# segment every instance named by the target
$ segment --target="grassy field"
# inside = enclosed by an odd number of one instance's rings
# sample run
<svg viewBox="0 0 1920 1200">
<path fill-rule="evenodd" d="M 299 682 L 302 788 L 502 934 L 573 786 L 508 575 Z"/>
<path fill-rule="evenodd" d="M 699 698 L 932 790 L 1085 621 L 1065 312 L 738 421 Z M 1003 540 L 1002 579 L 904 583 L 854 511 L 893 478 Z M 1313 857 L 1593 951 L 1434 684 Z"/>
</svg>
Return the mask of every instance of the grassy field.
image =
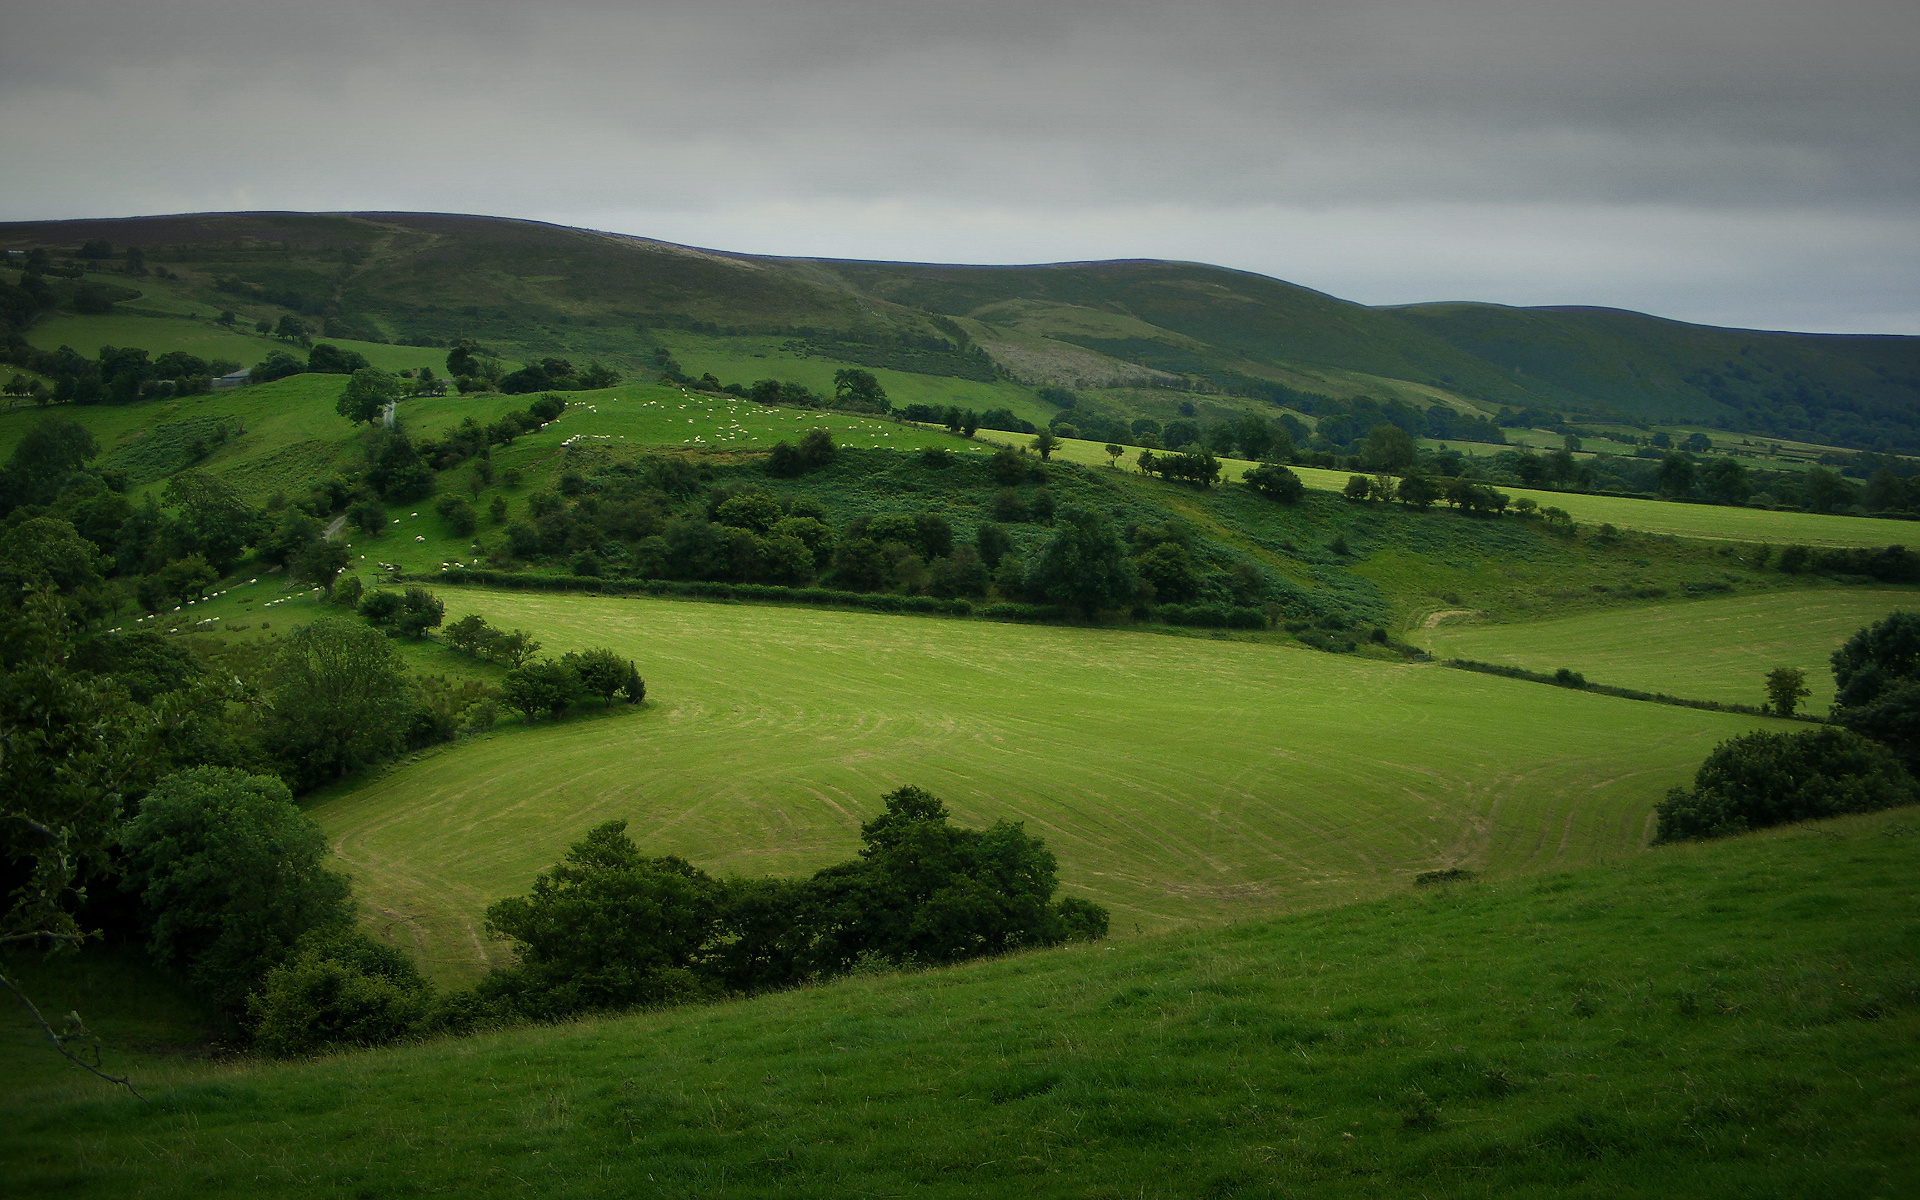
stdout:
<svg viewBox="0 0 1920 1200">
<path fill-rule="evenodd" d="M 1920 1107 L 1919 838 L 1912 809 L 1649 853 L 1622 866 L 1420 890 L 1283 920 L 1023 955 L 948 970 L 875 976 L 725 1005 L 662 1011 L 288 1064 L 203 1063 L 185 1053 L 126 1053 L 126 1038 L 178 1000 L 93 992 L 72 968 L 30 976 L 52 1006 L 78 1005 L 116 1041 L 110 1062 L 132 1069 L 152 1102 L 116 1095 L 8 1030 L 0 1160 L 17 1195 L 142 1197 L 472 1195 L 664 1196 L 1399 1197 L 1905 1197 L 1920 1189 L 1914 1125 Z"/>
<path fill-rule="evenodd" d="M 1920 525 L 1899 520 L 1687 504 L 1606 496 L 1502 487 L 1498 489 L 1515 499 L 1531 497 L 1542 506 L 1558 506 L 1582 524 L 1610 523 L 1619 528 L 1695 539 L 1783 545 L 1877 547 L 1920 544 Z M 1353 472 L 1294 468 L 1309 487 L 1337 491 L 1344 487 Z"/>
<path fill-rule="evenodd" d="M 250 367 L 278 349 L 304 359 L 307 350 L 284 340 L 221 326 L 209 319 L 116 312 L 99 316 L 58 315 L 37 323 L 26 332 L 29 343 L 47 350 L 66 344 L 87 357 L 95 356 L 102 345 L 147 348 L 152 357 L 178 349 L 207 359 L 226 358 Z M 399 346 L 337 338 L 316 338 L 364 355 L 372 365 L 390 371 L 427 366 L 444 376 L 447 351 L 440 349 Z"/>
<path fill-rule="evenodd" d="M 650 335 L 670 350 L 688 373 L 695 375 L 711 372 L 725 384 L 749 384 L 767 377 L 802 382 L 821 395 L 833 395 L 835 372 L 858 364 L 783 350 L 785 337 L 718 337 L 678 331 Z M 879 367 L 866 367 L 881 383 L 895 408 L 917 403 L 985 410 L 1003 407 L 1040 426 L 1058 410 L 1037 398 L 1033 389 L 1005 380 L 985 382 L 913 373 Z"/>
<path fill-rule="evenodd" d="M 1343 901 L 1403 886 L 1414 872 L 1458 864 L 1503 874 L 1630 858 L 1644 845 L 1651 805 L 1718 741 L 1754 726 L 1754 720 L 1568 693 L 1430 667 L 1402 667 L 1245 642 L 669 601 L 444 591 L 449 620 L 477 610 L 498 626 L 533 629 L 552 653 L 605 644 L 635 658 L 649 681 L 649 706 L 598 719 L 502 732 L 432 754 L 311 805 L 383 928 L 403 932 L 442 979 L 468 979 L 499 952 L 478 935 L 478 917 L 488 901 L 520 889 L 586 827 L 619 816 L 651 853 L 677 853 L 718 872 L 788 875 L 846 857 L 882 793 L 908 781 L 936 791 L 966 823 L 1022 819 L 1060 854 L 1066 888 L 1110 906 L 1122 935 Z"/>
<path fill-rule="evenodd" d="M 1610 523 L 1621 529 L 1695 539 L 1783 545 L 1883 547 L 1889 545 L 1920 545 L 1920 524 L 1897 520 L 1689 504 L 1505 487 L 1499 489 L 1513 498 L 1530 497 L 1544 506 L 1559 506 L 1582 524 Z M 1064 438 L 1053 454 L 1064 461 L 1103 467 L 1111 463 L 1104 443 Z M 1291 467 L 1309 488 L 1338 492 L 1346 486 L 1354 471 Z M 1236 481 L 1256 463 L 1227 458 L 1219 460 L 1224 481 Z M 979 439 L 1014 446 L 1027 446 L 1032 437 L 982 430 Z M 1139 450 L 1130 446 L 1119 460 L 1120 468 L 1134 470 Z"/>
<path fill-rule="evenodd" d="M 1805 673 L 1812 694 L 1804 711 L 1823 713 L 1834 697 L 1829 655 L 1854 632 L 1895 610 L 1920 608 L 1920 592 L 1854 588 L 1706 599 L 1521 624 L 1473 625 L 1447 621 L 1424 633 L 1424 643 L 1440 657 L 1455 657 L 1550 672 L 1567 666 L 1594 682 L 1702 699 L 1751 704 L 1765 704 L 1764 676 L 1775 667 L 1797 667 Z"/>
</svg>

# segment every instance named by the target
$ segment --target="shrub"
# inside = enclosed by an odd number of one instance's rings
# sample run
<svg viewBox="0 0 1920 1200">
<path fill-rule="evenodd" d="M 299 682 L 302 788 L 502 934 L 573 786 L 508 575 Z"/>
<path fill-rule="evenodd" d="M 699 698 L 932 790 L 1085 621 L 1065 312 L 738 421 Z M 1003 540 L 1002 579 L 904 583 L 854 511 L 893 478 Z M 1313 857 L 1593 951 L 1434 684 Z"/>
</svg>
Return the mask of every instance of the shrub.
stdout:
<svg viewBox="0 0 1920 1200">
<path fill-rule="evenodd" d="M 277 1057 L 306 1056 L 337 1047 L 369 1047 L 388 1043 L 421 1032 L 432 1005 L 432 992 L 405 954 L 356 931 L 331 931 L 302 938 L 289 959 L 269 971 L 248 1005 L 257 1048 Z"/>
<path fill-rule="evenodd" d="M 1297 475 L 1286 467 L 1275 464 L 1262 464 L 1247 471 L 1243 477 L 1243 482 L 1257 493 L 1271 500 L 1288 503 L 1298 502 L 1304 494 L 1304 484 Z"/>
<path fill-rule="evenodd" d="M 1913 779 L 1888 750 L 1850 730 L 1829 727 L 1793 734 L 1758 731 L 1720 744 L 1699 767 L 1692 790 L 1675 787 L 1658 807 L 1658 842 L 1714 837 L 1792 822 L 1881 809 L 1915 802 L 1920 796 Z"/>
</svg>

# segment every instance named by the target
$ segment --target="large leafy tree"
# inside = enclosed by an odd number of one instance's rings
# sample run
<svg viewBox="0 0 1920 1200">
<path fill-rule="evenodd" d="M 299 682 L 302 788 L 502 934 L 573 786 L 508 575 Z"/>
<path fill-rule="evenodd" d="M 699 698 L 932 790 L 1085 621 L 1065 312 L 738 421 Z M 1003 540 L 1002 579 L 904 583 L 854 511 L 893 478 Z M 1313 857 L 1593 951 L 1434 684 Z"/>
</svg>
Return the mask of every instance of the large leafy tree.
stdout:
<svg viewBox="0 0 1920 1200">
<path fill-rule="evenodd" d="M 1028 590 L 1055 603 L 1065 604 L 1088 616 L 1129 602 L 1138 586 L 1135 570 L 1122 542 L 1110 525 L 1096 514 L 1071 507 L 1060 512 L 1055 533 L 1034 561 L 1027 582 Z"/>
<path fill-rule="evenodd" d="M 401 388 L 399 379 L 390 373 L 369 367 L 362 367 L 352 373 L 336 404 L 336 411 L 353 422 L 378 422 L 385 405 L 399 399 Z"/>
<path fill-rule="evenodd" d="M 390 640 L 376 629 L 342 617 L 322 617 L 294 632 L 285 641 L 269 669 L 266 744 L 299 782 L 310 785 L 336 778 L 384 756 L 398 744 L 407 702 L 404 669 Z"/>
<path fill-rule="evenodd" d="M 603 823 L 570 849 L 562 862 L 536 878 L 529 896 L 507 898 L 487 908 L 486 922 L 489 932 L 514 942 L 518 955 L 517 967 L 490 978 L 484 990 L 510 999 L 530 1015 L 553 1016 L 595 1008 L 623 1007 L 697 994 L 701 983 L 689 969 L 716 931 L 721 890 L 716 881 L 677 857 L 644 857 L 625 832 L 625 821 Z"/>
<path fill-rule="evenodd" d="M 135 705 L 125 692 L 75 662 L 74 628 L 66 606 L 49 590 L 0 596 L 0 786 L 0 854 L 9 864 L 13 889 L 0 900 L 0 947 L 36 946 L 51 951 L 70 950 L 94 934 L 79 919 L 91 883 L 106 875 L 127 795 L 148 785 L 161 758 L 162 738 L 185 709 L 177 696 L 163 696 Z M 89 1037 L 74 1018 L 65 1032 L 54 1029 L 12 979 L 0 972 L 0 985 L 14 991 L 58 1050 L 98 1074 L 98 1064 L 76 1056 L 70 1043 Z"/>
<path fill-rule="evenodd" d="M 281 780 L 225 768 L 199 767 L 164 777 L 143 800 L 124 834 L 128 871 L 124 887 L 139 894 L 149 933 L 149 949 L 158 964 L 177 973 L 210 1001 L 237 1015 L 266 972 L 284 960 L 302 935 L 316 929 L 345 926 L 353 915 L 346 879 L 326 869 L 327 845 L 320 828 L 296 807 Z"/>
<path fill-rule="evenodd" d="M 263 535 L 267 526 L 261 513 L 243 500 L 237 490 L 224 481 L 204 473 L 187 471 L 173 476 L 163 494 L 163 502 L 179 511 L 171 530 L 182 544 L 182 553 L 200 553 L 217 572 L 224 573 L 236 562 L 245 548 Z"/>
<path fill-rule="evenodd" d="M 1857 632 L 1830 657 L 1837 690 L 1832 715 L 1836 722 L 1886 745 L 1912 769 L 1920 768 L 1920 612 L 1894 612 L 1884 619 Z"/>
</svg>

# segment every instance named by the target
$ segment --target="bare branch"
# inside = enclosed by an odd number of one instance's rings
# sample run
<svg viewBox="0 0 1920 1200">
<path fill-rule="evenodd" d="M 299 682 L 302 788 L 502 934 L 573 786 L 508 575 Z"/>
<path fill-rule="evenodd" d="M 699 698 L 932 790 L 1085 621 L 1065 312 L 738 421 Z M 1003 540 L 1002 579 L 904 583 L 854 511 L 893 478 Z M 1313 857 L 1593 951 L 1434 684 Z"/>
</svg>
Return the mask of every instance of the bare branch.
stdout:
<svg viewBox="0 0 1920 1200">
<path fill-rule="evenodd" d="M 71 1062 L 106 1082 L 124 1087 L 133 1095 L 146 1103 L 146 1099 L 131 1083 L 128 1077 L 111 1075 L 100 1069 L 100 1054 L 98 1040 L 86 1028 L 76 1012 L 69 1013 L 67 1021 L 70 1032 L 63 1034 L 55 1030 L 46 1020 L 25 992 L 4 974 L 0 974 L 0 982 L 17 997 L 46 1035 L 55 1050 Z M 92 1063 L 70 1050 L 66 1043 L 74 1038 L 90 1044 Z"/>
</svg>

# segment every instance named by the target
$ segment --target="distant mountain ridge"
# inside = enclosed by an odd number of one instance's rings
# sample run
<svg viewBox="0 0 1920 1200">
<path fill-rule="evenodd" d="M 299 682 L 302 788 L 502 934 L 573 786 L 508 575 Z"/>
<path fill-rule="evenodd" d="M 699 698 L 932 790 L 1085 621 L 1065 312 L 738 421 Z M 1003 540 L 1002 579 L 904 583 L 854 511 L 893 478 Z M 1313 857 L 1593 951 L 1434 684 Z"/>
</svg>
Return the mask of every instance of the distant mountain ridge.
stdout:
<svg viewBox="0 0 1920 1200">
<path fill-rule="evenodd" d="M 637 363 L 646 328 L 691 329 L 718 336 L 787 336 L 847 347 L 885 347 L 910 370 L 967 377 L 990 355 L 1002 371 L 1034 385 L 1185 376 L 1204 389 L 1283 400 L 1289 391 L 1367 390 L 1368 380 L 1397 381 L 1480 407 L 1534 408 L 1598 419 L 1689 420 L 1742 432 L 1920 453 L 1920 337 L 1808 334 L 1709 328 L 1621 310 L 1576 307 L 1514 308 L 1466 301 L 1370 308 L 1266 276 L 1209 265 L 1148 259 L 996 267 L 752 256 L 509 218 L 407 213 L 310 214 L 259 212 L 0 224 L 0 249 L 46 248 L 59 257 L 92 240 L 143 247 L 148 265 L 177 271 L 210 305 L 230 296 L 320 318 L 341 335 L 423 344 L 470 336 L 531 352 L 557 346 Z"/>
</svg>

